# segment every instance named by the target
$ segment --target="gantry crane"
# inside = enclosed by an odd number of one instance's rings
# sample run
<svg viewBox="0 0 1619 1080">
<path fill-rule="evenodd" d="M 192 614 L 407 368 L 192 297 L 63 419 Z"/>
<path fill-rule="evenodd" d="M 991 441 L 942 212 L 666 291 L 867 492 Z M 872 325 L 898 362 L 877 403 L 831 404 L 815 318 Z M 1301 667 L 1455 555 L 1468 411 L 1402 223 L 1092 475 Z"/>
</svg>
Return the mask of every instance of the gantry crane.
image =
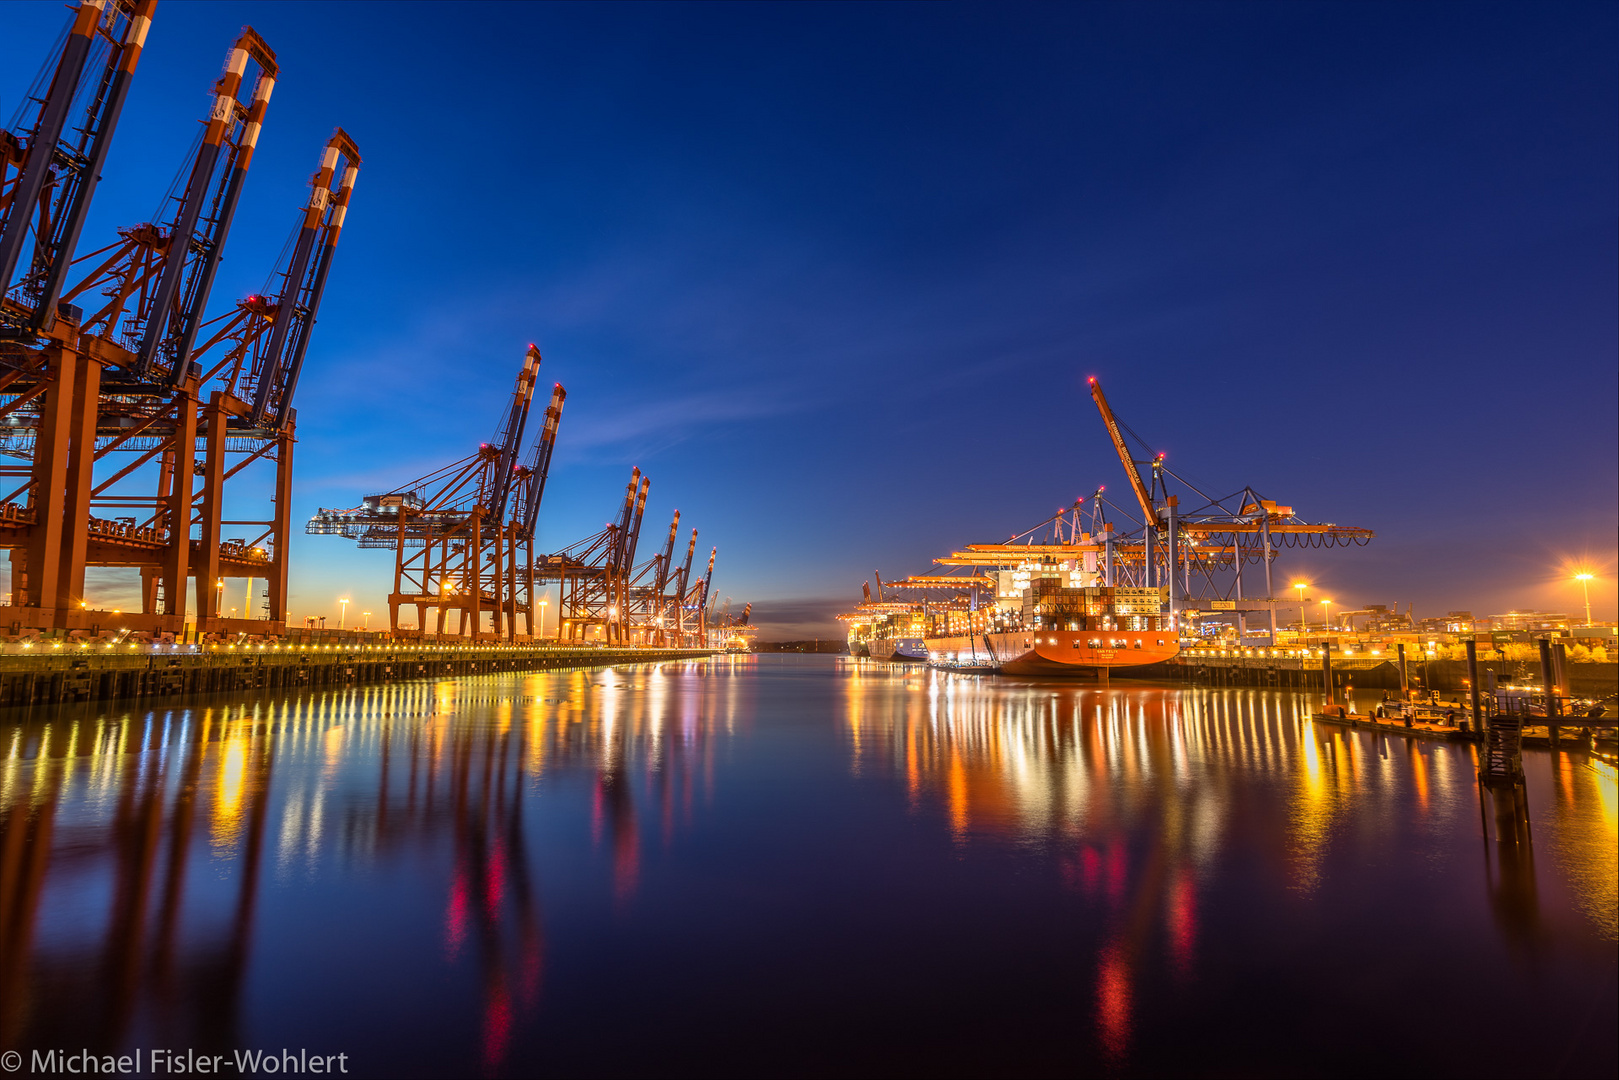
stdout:
<svg viewBox="0 0 1619 1080">
<path fill-rule="evenodd" d="M 514 489 L 513 538 L 509 551 L 509 578 L 512 588 L 509 604 L 509 625 L 515 628 L 517 615 L 521 613 L 525 621 L 525 636 L 533 637 L 536 632 L 535 557 L 538 538 L 538 516 L 550 468 L 566 394 L 561 384 L 555 384 L 550 402 L 545 412 L 541 433 L 533 445 L 527 460 L 519 467 Z"/>
<path fill-rule="evenodd" d="M 663 549 L 632 571 L 628 587 L 630 624 L 635 628 L 631 632 L 632 640 L 663 646 L 678 637 L 678 620 L 666 591 L 674 573 L 672 561 L 679 528 L 680 514 L 678 508 L 674 513 Z"/>
<path fill-rule="evenodd" d="M 711 621 L 709 647 L 720 648 L 733 651 L 750 649 L 755 635 L 755 628 L 750 624 L 752 603 L 745 604 L 740 614 L 733 614 L 730 609 L 732 600 L 727 597 L 721 610 Z"/>
<path fill-rule="evenodd" d="M 202 464 L 184 532 L 199 534 L 191 554 L 191 571 L 200 585 L 195 596 L 199 624 L 203 630 L 248 629 L 254 624 L 226 618 L 225 581 L 245 577 L 250 583 L 241 619 L 251 621 L 252 580 L 265 580 L 268 618 L 274 628 L 285 625 L 292 465 L 296 415 L 292 401 L 361 162 L 353 140 L 339 128 L 323 150 L 290 252 L 271 274 L 276 289 L 240 299 L 232 309 L 201 325 L 210 335 L 188 353 L 198 388 L 196 436 L 204 442 Z M 189 395 L 175 395 L 164 411 L 108 408 L 97 459 L 119 452 L 135 455 L 115 476 L 121 480 L 160 455 L 159 496 L 173 496 L 175 486 L 190 487 L 192 481 L 174 471 L 175 443 L 151 437 L 165 429 L 184 437 L 174 426 Z M 274 466 L 271 502 L 266 515 L 225 521 L 226 483 L 257 462 Z M 143 612 L 157 612 L 161 570 L 141 561 Z M 141 560 L 138 543 L 115 543 L 108 537 L 109 560 Z M 225 526 L 252 531 L 246 539 L 224 538 Z M 92 492 L 92 507 L 113 482 L 108 480 Z M 131 565 L 129 561 L 92 560 L 89 565 Z M 233 464 L 226 455 L 241 455 Z"/>
<path fill-rule="evenodd" d="M 688 621 L 688 586 L 693 559 L 697 544 L 698 530 L 693 527 L 688 543 L 688 547 L 680 569 L 675 575 L 671 583 L 673 587 L 669 598 L 677 644 L 685 644 L 691 639 L 692 633 L 690 628 L 693 624 Z"/>
<path fill-rule="evenodd" d="M 148 32 L 156 0 L 105 0 L 79 4 L 43 97 L 29 97 L 23 115 L 26 121 L 18 132 L 0 131 L 0 340 L 19 340 L 52 332 L 64 274 L 78 240 Z M 92 64 L 93 46 L 99 39 L 109 46 Z M 25 356 L 14 352 L 5 358 L 7 364 Z M 82 102 L 75 117 L 74 101 Z"/>
<path fill-rule="evenodd" d="M 203 629 L 219 629 L 217 585 L 227 576 L 267 578 L 271 633 L 284 626 L 292 424 L 291 398 L 359 162 L 351 141 L 340 132 L 317 181 L 280 297 L 251 298 L 256 330 L 239 329 L 274 372 L 264 411 L 247 423 L 232 380 L 205 402 L 206 386 L 222 369 L 203 374 L 198 364 L 221 338 L 196 347 L 218 264 L 242 193 L 278 72 L 274 51 L 247 27 L 229 50 L 198 145 L 180 171 L 185 180 L 162 221 L 120 228 L 117 241 L 80 258 L 73 251 L 150 23 L 153 2 L 89 1 L 80 7 L 28 130 L 0 138 L 6 169 L 0 185 L 0 263 L 6 296 L 0 312 L 0 453 L 23 463 L 0 469 L 24 482 L 0 500 L 0 544 L 13 554 L 12 626 L 67 629 L 105 625 L 114 614 L 123 629 L 178 633 L 186 620 L 190 577 L 199 577 L 197 612 Z M 252 460 L 277 461 L 276 508 L 265 521 L 224 522 L 225 483 Z M 142 576 L 142 612 L 93 611 L 83 592 L 86 566 L 138 568 Z M 264 530 L 253 539 L 223 540 L 223 526 L 258 526 Z M 193 483 L 199 435 L 206 441 L 201 490 Z M 247 461 L 227 468 L 225 453 L 244 453 Z M 268 326 L 274 347 L 261 347 Z M 222 404 L 227 422 L 213 420 Z"/>
<path fill-rule="evenodd" d="M 391 491 L 366 496 L 359 507 L 343 510 L 319 509 L 306 525 L 306 533 L 343 536 L 356 541 L 361 548 L 393 548 L 396 560 L 393 587 L 389 597 L 391 633 L 427 633 L 429 609 L 435 611 L 435 633 L 468 636 L 476 640 L 518 639 L 518 614 L 527 617 L 526 637 L 533 634 L 531 558 L 517 559 L 523 543 L 531 540 L 565 393 L 557 386 L 528 469 L 517 464 L 541 361 L 538 347 L 529 345 L 495 442 L 481 444 L 473 454 Z M 417 619 L 414 629 L 399 626 L 400 608 L 415 607 Z M 447 625 L 452 612 L 457 618 L 453 629 Z"/>
<path fill-rule="evenodd" d="M 0 500 L 0 542 L 10 551 L 12 567 L 11 628 L 64 626 L 75 614 L 82 591 L 82 571 L 72 556 L 86 544 L 89 514 L 83 492 L 89 472 L 73 467 L 81 450 L 93 442 L 97 365 L 80 352 L 76 322 L 58 320 L 58 297 L 143 47 L 156 0 L 140 2 L 80 3 L 42 95 L 29 96 L 19 131 L 0 134 L 0 396 L 0 449 L 9 460 L 0 469 L 0 481 L 8 490 Z"/>
<path fill-rule="evenodd" d="M 1125 438 L 1127 434 L 1145 448 L 1147 443 L 1116 418 L 1094 377 L 1089 380 L 1091 393 L 1125 470 L 1143 517 L 1136 528 L 1117 533 L 1104 523 L 1104 544 L 1110 569 L 1115 558 L 1122 558 L 1124 575 L 1133 577 L 1133 584 L 1164 590 L 1172 617 L 1185 608 L 1206 608 L 1215 600 L 1237 613 L 1240 634 L 1247 610 L 1268 612 L 1270 640 L 1276 640 L 1275 607 L 1285 600 L 1275 595 L 1272 565 L 1281 547 L 1332 547 L 1368 544 L 1375 534 L 1368 528 L 1304 521 L 1291 508 L 1261 497 L 1250 485 L 1222 497 L 1211 497 L 1169 469 L 1162 452 L 1149 458 L 1151 484 L 1144 478 Z M 1264 568 L 1265 597 L 1245 596 L 1242 568 L 1257 561 Z M 1099 488 L 1092 500 L 1098 511 L 1105 502 Z M 1171 493 L 1171 479 L 1183 494 Z"/>
<path fill-rule="evenodd" d="M 537 580 L 558 582 L 560 598 L 559 636 L 571 641 L 597 640 L 610 645 L 627 644 L 631 639 L 630 586 L 637 540 L 651 482 L 637 467 L 633 468 L 617 518 L 598 532 L 536 562 Z"/>
</svg>

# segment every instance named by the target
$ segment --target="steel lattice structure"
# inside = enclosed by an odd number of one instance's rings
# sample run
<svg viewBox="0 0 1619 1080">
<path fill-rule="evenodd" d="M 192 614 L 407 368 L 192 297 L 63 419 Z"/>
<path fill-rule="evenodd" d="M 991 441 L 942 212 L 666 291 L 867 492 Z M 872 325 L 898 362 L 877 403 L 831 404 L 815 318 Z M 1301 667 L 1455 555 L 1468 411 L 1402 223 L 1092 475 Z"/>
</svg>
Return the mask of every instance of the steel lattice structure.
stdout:
<svg viewBox="0 0 1619 1080">
<path fill-rule="evenodd" d="M 1116 417 L 1094 378 L 1089 389 L 1122 465 L 1136 504 L 1134 511 L 1107 500 L 1104 486 L 1001 543 L 968 545 L 932 562 L 967 572 L 914 576 L 887 584 L 877 577 L 878 593 L 874 601 L 868 585 L 864 603 L 839 618 L 853 626 L 868 626 L 899 618 L 921 619 L 977 609 L 983 595 L 995 595 L 994 572 L 1044 572 L 1062 566 L 1086 582 L 1100 586 L 1159 590 L 1165 601 L 1171 626 L 1179 626 L 1186 612 L 1232 611 L 1242 634 L 1247 613 L 1262 612 L 1268 617 L 1271 640 L 1276 639 L 1276 607 L 1295 601 L 1275 594 L 1273 566 L 1282 549 L 1363 546 L 1375 537 L 1369 528 L 1305 521 L 1292 508 L 1264 498 L 1250 485 L 1222 497 L 1212 497 L 1168 469 L 1163 453 L 1136 458 L 1128 440 L 1148 445 Z M 1254 595 L 1243 569 L 1256 566 L 1263 571 L 1263 595 Z M 884 588 L 916 595 L 915 601 L 892 601 L 883 596 Z"/>
<path fill-rule="evenodd" d="M 555 386 L 540 434 L 526 459 L 519 459 L 541 363 L 539 348 L 530 344 L 495 442 L 481 444 L 473 454 L 388 492 L 365 496 L 360 506 L 344 510 L 320 509 L 305 526 L 309 534 L 344 536 L 364 548 L 385 548 L 395 551 L 394 585 L 389 595 L 390 631 L 396 635 L 428 633 L 428 611 L 434 612 L 435 634 L 452 633 L 480 640 L 531 638 L 536 632 L 534 539 L 537 519 L 566 393 L 560 384 Z M 413 629 L 400 626 L 402 608 L 415 608 L 417 622 Z"/>
<path fill-rule="evenodd" d="M 163 219 L 119 228 L 115 241 L 80 257 L 75 248 L 149 28 L 156 0 L 85 0 L 77 8 L 62 53 L 46 63 L 16 132 L 0 133 L 0 479 L 0 541 L 13 563 L 10 629 L 80 630 L 111 626 L 144 633 L 177 634 L 187 626 L 194 580 L 198 630 L 279 633 L 285 625 L 295 390 L 360 165 L 358 149 L 340 129 L 326 145 L 286 258 L 271 271 L 267 288 L 211 320 L 207 313 L 214 279 L 249 172 L 279 72 L 274 50 L 250 27 L 230 47 L 198 142 L 179 171 L 183 181 L 166 199 Z M 87 567 L 138 568 L 142 580 L 140 612 L 92 610 L 84 592 Z M 225 520 L 226 502 L 244 468 L 272 466 L 271 506 L 242 520 Z M 230 577 L 265 580 L 267 620 L 223 618 L 223 583 Z"/>
</svg>

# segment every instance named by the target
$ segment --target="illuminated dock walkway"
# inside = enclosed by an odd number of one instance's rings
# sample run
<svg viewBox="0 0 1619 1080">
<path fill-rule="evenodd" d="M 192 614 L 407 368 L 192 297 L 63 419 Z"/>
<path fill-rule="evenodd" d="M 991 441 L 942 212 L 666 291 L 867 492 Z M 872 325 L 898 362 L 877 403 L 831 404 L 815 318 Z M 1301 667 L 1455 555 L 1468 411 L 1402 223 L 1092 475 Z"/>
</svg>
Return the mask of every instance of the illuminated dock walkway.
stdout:
<svg viewBox="0 0 1619 1080">
<path fill-rule="evenodd" d="M 460 677 L 533 670 L 592 667 L 712 656 L 713 650 L 635 647 L 627 648 L 431 643 L 219 644 L 121 645 L 39 642 L 21 645 L 7 644 L 0 653 L 0 707 L 84 700 L 134 699 L 200 693 L 381 683 L 433 677 Z"/>
</svg>

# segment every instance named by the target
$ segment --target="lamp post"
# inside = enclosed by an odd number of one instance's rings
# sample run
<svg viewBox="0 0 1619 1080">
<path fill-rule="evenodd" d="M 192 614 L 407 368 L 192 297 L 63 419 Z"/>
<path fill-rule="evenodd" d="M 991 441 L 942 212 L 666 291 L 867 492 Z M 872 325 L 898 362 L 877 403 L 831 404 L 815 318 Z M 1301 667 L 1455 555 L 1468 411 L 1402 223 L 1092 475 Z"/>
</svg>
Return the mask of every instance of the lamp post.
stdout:
<svg viewBox="0 0 1619 1080">
<path fill-rule="evenodd" d="M 346 608 L 350 601 L 347 597 L 339 599 L 340 609 L 340 613 L 339 630 L 344 629 L 346 617 Z"/>
<path fill-rule="evenodd" d="M 1593 626 L 1589 598 L 1589 583 L 1593 578 L 1593 574 L 1586 572 L 1575 574 L 1575 580 L 1579 581 L 1582 586 L 1587 626 Z"/>
<path fill-rule="evenodd" d="M 1299 592 L 1300 626 L 1300 634 L 1303 635 L 1305 628 L 1305 605 L 1304 594 L 1308 583 L 1300 582 L 1296 582 L 1291 586 Z"/>
<path fill-rule="evenodd" d="M 368 630 L 369 619 L 372 613 L 368 611 L 362 613 L 363 623 L 362 630 Z"/>
<path fill-rule="evenodd" d="M 548 605 L 548 597 L 542 597 L 539 602 L 540 611 L 539 632 L 538 636 L 539 640 L 543 641 L 545 636 L 545 624 L 546 608 Z"/>
<path fill-rule="evenodd" d="M 1330 630 L 1330 617 L 1329 606 L 1335 602 L 1327 599 L 1320 602 L 1323 609 L 1323 620 L 1324 632 Z"/>
</svg>

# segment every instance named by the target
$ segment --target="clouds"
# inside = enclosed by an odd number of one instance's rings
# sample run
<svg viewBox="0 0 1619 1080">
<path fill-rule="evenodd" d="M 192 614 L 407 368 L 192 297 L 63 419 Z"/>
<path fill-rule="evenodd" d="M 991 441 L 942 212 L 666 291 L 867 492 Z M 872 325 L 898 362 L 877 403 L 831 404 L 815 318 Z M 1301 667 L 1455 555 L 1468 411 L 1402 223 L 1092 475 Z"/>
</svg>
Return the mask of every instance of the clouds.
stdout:
<svg viewBox="0 0 1619 1080">
<path fill-rule="evenodd" d="M 846 630 L 835 618 L 837 614 L 852 609 L 856 601 L 852 596 L 848 601 L 821 597 L 799 597 L 756 601 L 749 621 L 759 629 L 759 638 L 763 641 L 843 638 Z"/>
<path fill-rule="evenodd" d="M 826 636 L 872 565 L 913 572 L 956 543 L 1001 539 L 1098 484 L 1124 480 L 1082 382 L 1097 374 L 1123 418 L 1188 474 L 1224 492 L 1250 482 L 1312 516 L 1377 528 L 1398 559 L 1365 551 L 1332 566 L 1334 593 L 1379 598 L 1394 584 L 1422 609 L 1466 608 L 1500 576 L 1488 550 L 1469 547 L 1440 574 L 1409 575 L 1406 541 L 1440 518 L 1446 532 L 1524 551 L 1543 530 L 1597 551 L 1613 549 L 1619 276 L 1611 192 L 1619 185 L 1612 72 L 1619 22 L 1614 6 L 1481 9 L 1462 25 L 1443 10 L 1349 6 L 513 6 L 500 11 L 512 33 L 491 40 L 485 19 L 408 6 L 380 24 L 361 6 L 214 4 L 163 9 L 96 205 L 151 201 L 121 161 L 189 137 L 219 51 L 249 18 L 276 46 L 285 71 L 222 273 L 247 265 L 255 288 L 305 190 L 311 150 L 341 121 L 366 157 L 299 391 L 298 504 L 341 506 L 449 464 L 495 435 L 527 343 L 542 348 L 541 380 L 569 390 L 545 511 L 547 543 L 559 548 L 601 526 L 633 464 L 655 476 L 653 521 L 675 504 L 722 551 L 716 587 L 739 601 L 785 595 L 777 636 Z M 294 583 L 336 578 L 331 547 L 301 547 Z M 381 564 L 354 560 L 340 587 L 386 592 Z M 18 25 L 41 55 L 61 23 L 57 9 Z M 1530 490 L 1544 514 L 1501 517 L 1500 490 Z M 1501 429 L 1535 455 L 1483 451 Z M 0 70 L 0 98 L 15 102 L 22 76 Z M 397 72 L 428 47 L 438 62 Z M 84 250 L 106 241 L 97 217 Z"/>
<path fill-rule="evenodd" d="M 761 421 L 813 410 L 818 404 L 811 395 L 795 394 L 787 388 L 756 387 L 698 392 L 620 407 L 598 404 L 582 417 L 569 416 L 567 440 L 559 440 L 558 460 L 567 460 L 569 456 L 601 456 L 592 453 L 606 449 L 628 450 L 637 447 L 662 447 L 713 431 L 714 426 Z"/>
</svg>

